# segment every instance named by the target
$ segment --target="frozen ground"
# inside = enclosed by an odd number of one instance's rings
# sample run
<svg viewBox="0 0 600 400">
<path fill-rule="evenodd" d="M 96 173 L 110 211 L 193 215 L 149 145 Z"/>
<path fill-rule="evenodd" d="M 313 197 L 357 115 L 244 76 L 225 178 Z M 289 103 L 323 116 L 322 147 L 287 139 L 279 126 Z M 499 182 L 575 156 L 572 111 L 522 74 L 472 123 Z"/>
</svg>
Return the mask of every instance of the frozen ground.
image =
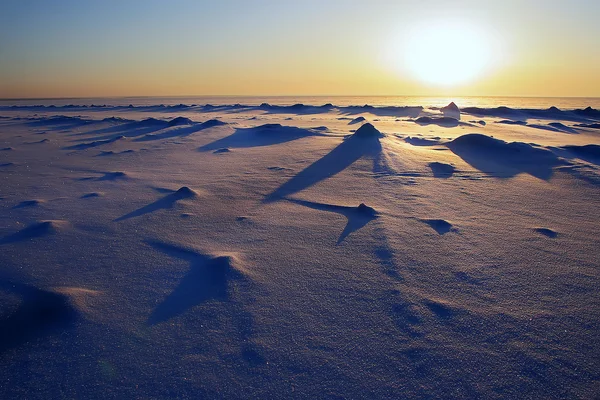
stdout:
<svg viewBox="0 0 600 400">
<path fill-rule="evenodd" d="M 597 398 L 600 394 L 600 145 L 600 111 L 590 108 L 581 110 L 490 108 L 455 108 L 244 105 L 225 106 L 63 107 L 0 107 L 0 397 L 5 398 L 487 398 Z"/>
</svg>

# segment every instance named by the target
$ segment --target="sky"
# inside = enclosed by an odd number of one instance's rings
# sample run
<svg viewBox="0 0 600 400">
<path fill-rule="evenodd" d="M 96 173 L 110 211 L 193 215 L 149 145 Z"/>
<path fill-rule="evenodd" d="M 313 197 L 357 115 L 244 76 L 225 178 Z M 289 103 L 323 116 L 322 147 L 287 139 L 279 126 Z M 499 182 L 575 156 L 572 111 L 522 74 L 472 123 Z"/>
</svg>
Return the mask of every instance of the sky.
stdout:
<svg viewBox="0 0 600 400">
<path fill-rule="evenodd" d="M 194 0 L 95 1 L 0 0 L 0 98 L 222 95 L 290 95 L 557 96 L 600 97 L 600 0 L 579 0 L 382 1 L 322 0 L 230 0 L 208 1 Z"/>
</svg>

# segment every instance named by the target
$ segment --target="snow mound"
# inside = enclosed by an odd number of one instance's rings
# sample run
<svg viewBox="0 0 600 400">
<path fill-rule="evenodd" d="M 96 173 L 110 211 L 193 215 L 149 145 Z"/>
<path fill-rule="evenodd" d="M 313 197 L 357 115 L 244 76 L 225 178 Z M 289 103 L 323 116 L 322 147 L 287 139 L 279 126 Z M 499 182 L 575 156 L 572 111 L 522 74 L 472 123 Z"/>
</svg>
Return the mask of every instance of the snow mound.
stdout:
<svg viewBox="0 0 600 400">
<path fill-rule="evenodd" d="M 455 230 L 452 224 L 445 220 L 441 219 L 422 219 L 421 221 L 429 226 L 436 231 L 439 235 L 443 235 L 451 231 Z"/>
<path fill-rule="evenodd" d="M 534 231 L 540 234 L 550 238 L 556 238 L 558 235 L 558 233 L 548 228 L 538 227 L 540 228 L 535 228 Z"/>
<path fill-rule="evenodd" d="M 90 192 L 92 193 L 88 193 L 81 196 L 80 198 L 84 199 L 89 198 L 93 198 L 100 197 L 104 194 L 100 192 Z"/>
<path fill-rule="evenodd" d="M 364 215 L 372 217 L 378 215 L 377 211 L 373 208 L 368 206 L 363 203 L 360 203 L 358 207 L 356 209 L 357 212 Z"/>
<path fill-rule="evenodd" d="M 57 291 L 40 289 L 33 286 L 7 281 L 0 281 L 0 288 L 13 293 L 20 298 L 20 305 L 3 322 L 0 334 L 0 355 L 9 349 L 18 347 L 29 342 L 44 338 L 54 333 L 63 332 L 67 329 L 72 328 L 80 315 L 77 305 L 70 296 Z"/>
<path fill-rule="evenodd" d="M 431 169 L 434 176 L 434 177 L 439 178 L 447 178 L 451 177 L 454 173 L 455 169 L 452 165 L 444 163 L 438 162 L 432 162 L 428 165 Z"/>
<path fill-rule="evenodd" d="M 385 136 L 370 123 L 365 123 L 352 135 L 352 137 L 373 138 L 377 138 Z"/>
<path fill-rule="evenodd" d="M 38 206 L 44 203 L 46 201 L 39 199 L 31 199 L 33 200 L 29 200 L 23 201 L 12 208 L 18 208 L 33 207 Z"/>
<path fill-rule="evenodd" d="M 193 198 L 198 196 L 198 193 L 195 191 L 186 186 L 182 186 L 184 187 L 179 188 L 174 194 L 179 198 L 183 199 L 184 198 Z"/>
<path fill-rule="evenodd" d="M 129 176 L 124 172 L 120 171 L 117 171 L 113 172 L 108 172 L 106 173 L 101 177 L 96 180 L 102 181 L 109 180 L 107 181 L 124 180 L 129 178 Z"/>
<path fill-rule="evenodd" d="M 459 107 L 453 102 L 452 102 L 446 106 L 441 108 L 440 110 L 444 115 L 446 117 L 455 118 L 453 119 L 459 120 L 461 119 L 461 115 Z"/>
<path fill-rule="evenodd" d="M 23 241 L 57 233 L 69 227 L 70 224 L 64 220 L 44 220 L 32 224 L 21 230 L 0 240 L 0 244 L 5 244 Z"/>
<path fill-rule="evenodd" d="M 488 174 L 499 177 L 510 177 L 524 172 L 541 179 L 548 180 L 553 174 L 553 167 L 565 165 L 565 161 L 559 159 L 554 153 L 547 149 L 520 142 L 507 142 L 481 134 L 469 134 L 458 137 L 445 145 L 469 164 L 479 170 Z"/>
</svg>

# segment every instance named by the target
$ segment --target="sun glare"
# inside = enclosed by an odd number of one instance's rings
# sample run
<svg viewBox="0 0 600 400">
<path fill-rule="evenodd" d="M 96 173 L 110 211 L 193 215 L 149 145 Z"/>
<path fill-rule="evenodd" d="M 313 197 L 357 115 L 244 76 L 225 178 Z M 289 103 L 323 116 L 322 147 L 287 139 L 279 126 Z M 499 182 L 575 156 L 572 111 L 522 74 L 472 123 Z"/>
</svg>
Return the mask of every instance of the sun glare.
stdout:
<svg viewBox="0 0 600 400">
<path fill-rule="evenodd" d="M 433 20 L 419 23 L 403 34 L 395 48 L 396 67 L 422 83 L 434 86 L 455 86 L 472 82 L 489 72 L 493 63 L 494 47 L 488 33 L 484 30 L 472 24 L 456 21 Z"/>
</svg>

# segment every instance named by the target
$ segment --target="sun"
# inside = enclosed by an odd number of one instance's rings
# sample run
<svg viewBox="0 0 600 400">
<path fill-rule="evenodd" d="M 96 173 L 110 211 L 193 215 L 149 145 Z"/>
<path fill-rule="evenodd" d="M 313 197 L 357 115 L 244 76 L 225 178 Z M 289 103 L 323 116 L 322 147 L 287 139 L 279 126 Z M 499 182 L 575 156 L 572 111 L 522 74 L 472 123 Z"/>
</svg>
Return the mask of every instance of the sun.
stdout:
<svg viewBox="0 0 600 400">
<path fill-rule="evenodd" d="M 494 47 L 487 31 L 474 24 L 462 21 L 428 20 L 415 25 L 403 34 L 400 40 L 401 48 L 396 50 L 401 59 L 395 60 L 403 73 L 407 73 L 414 79 L 432 86 L 443 86 L 447 87 L 470 83 L 480 78 L 490 70 L 493 63 Z"/>
</svg>

